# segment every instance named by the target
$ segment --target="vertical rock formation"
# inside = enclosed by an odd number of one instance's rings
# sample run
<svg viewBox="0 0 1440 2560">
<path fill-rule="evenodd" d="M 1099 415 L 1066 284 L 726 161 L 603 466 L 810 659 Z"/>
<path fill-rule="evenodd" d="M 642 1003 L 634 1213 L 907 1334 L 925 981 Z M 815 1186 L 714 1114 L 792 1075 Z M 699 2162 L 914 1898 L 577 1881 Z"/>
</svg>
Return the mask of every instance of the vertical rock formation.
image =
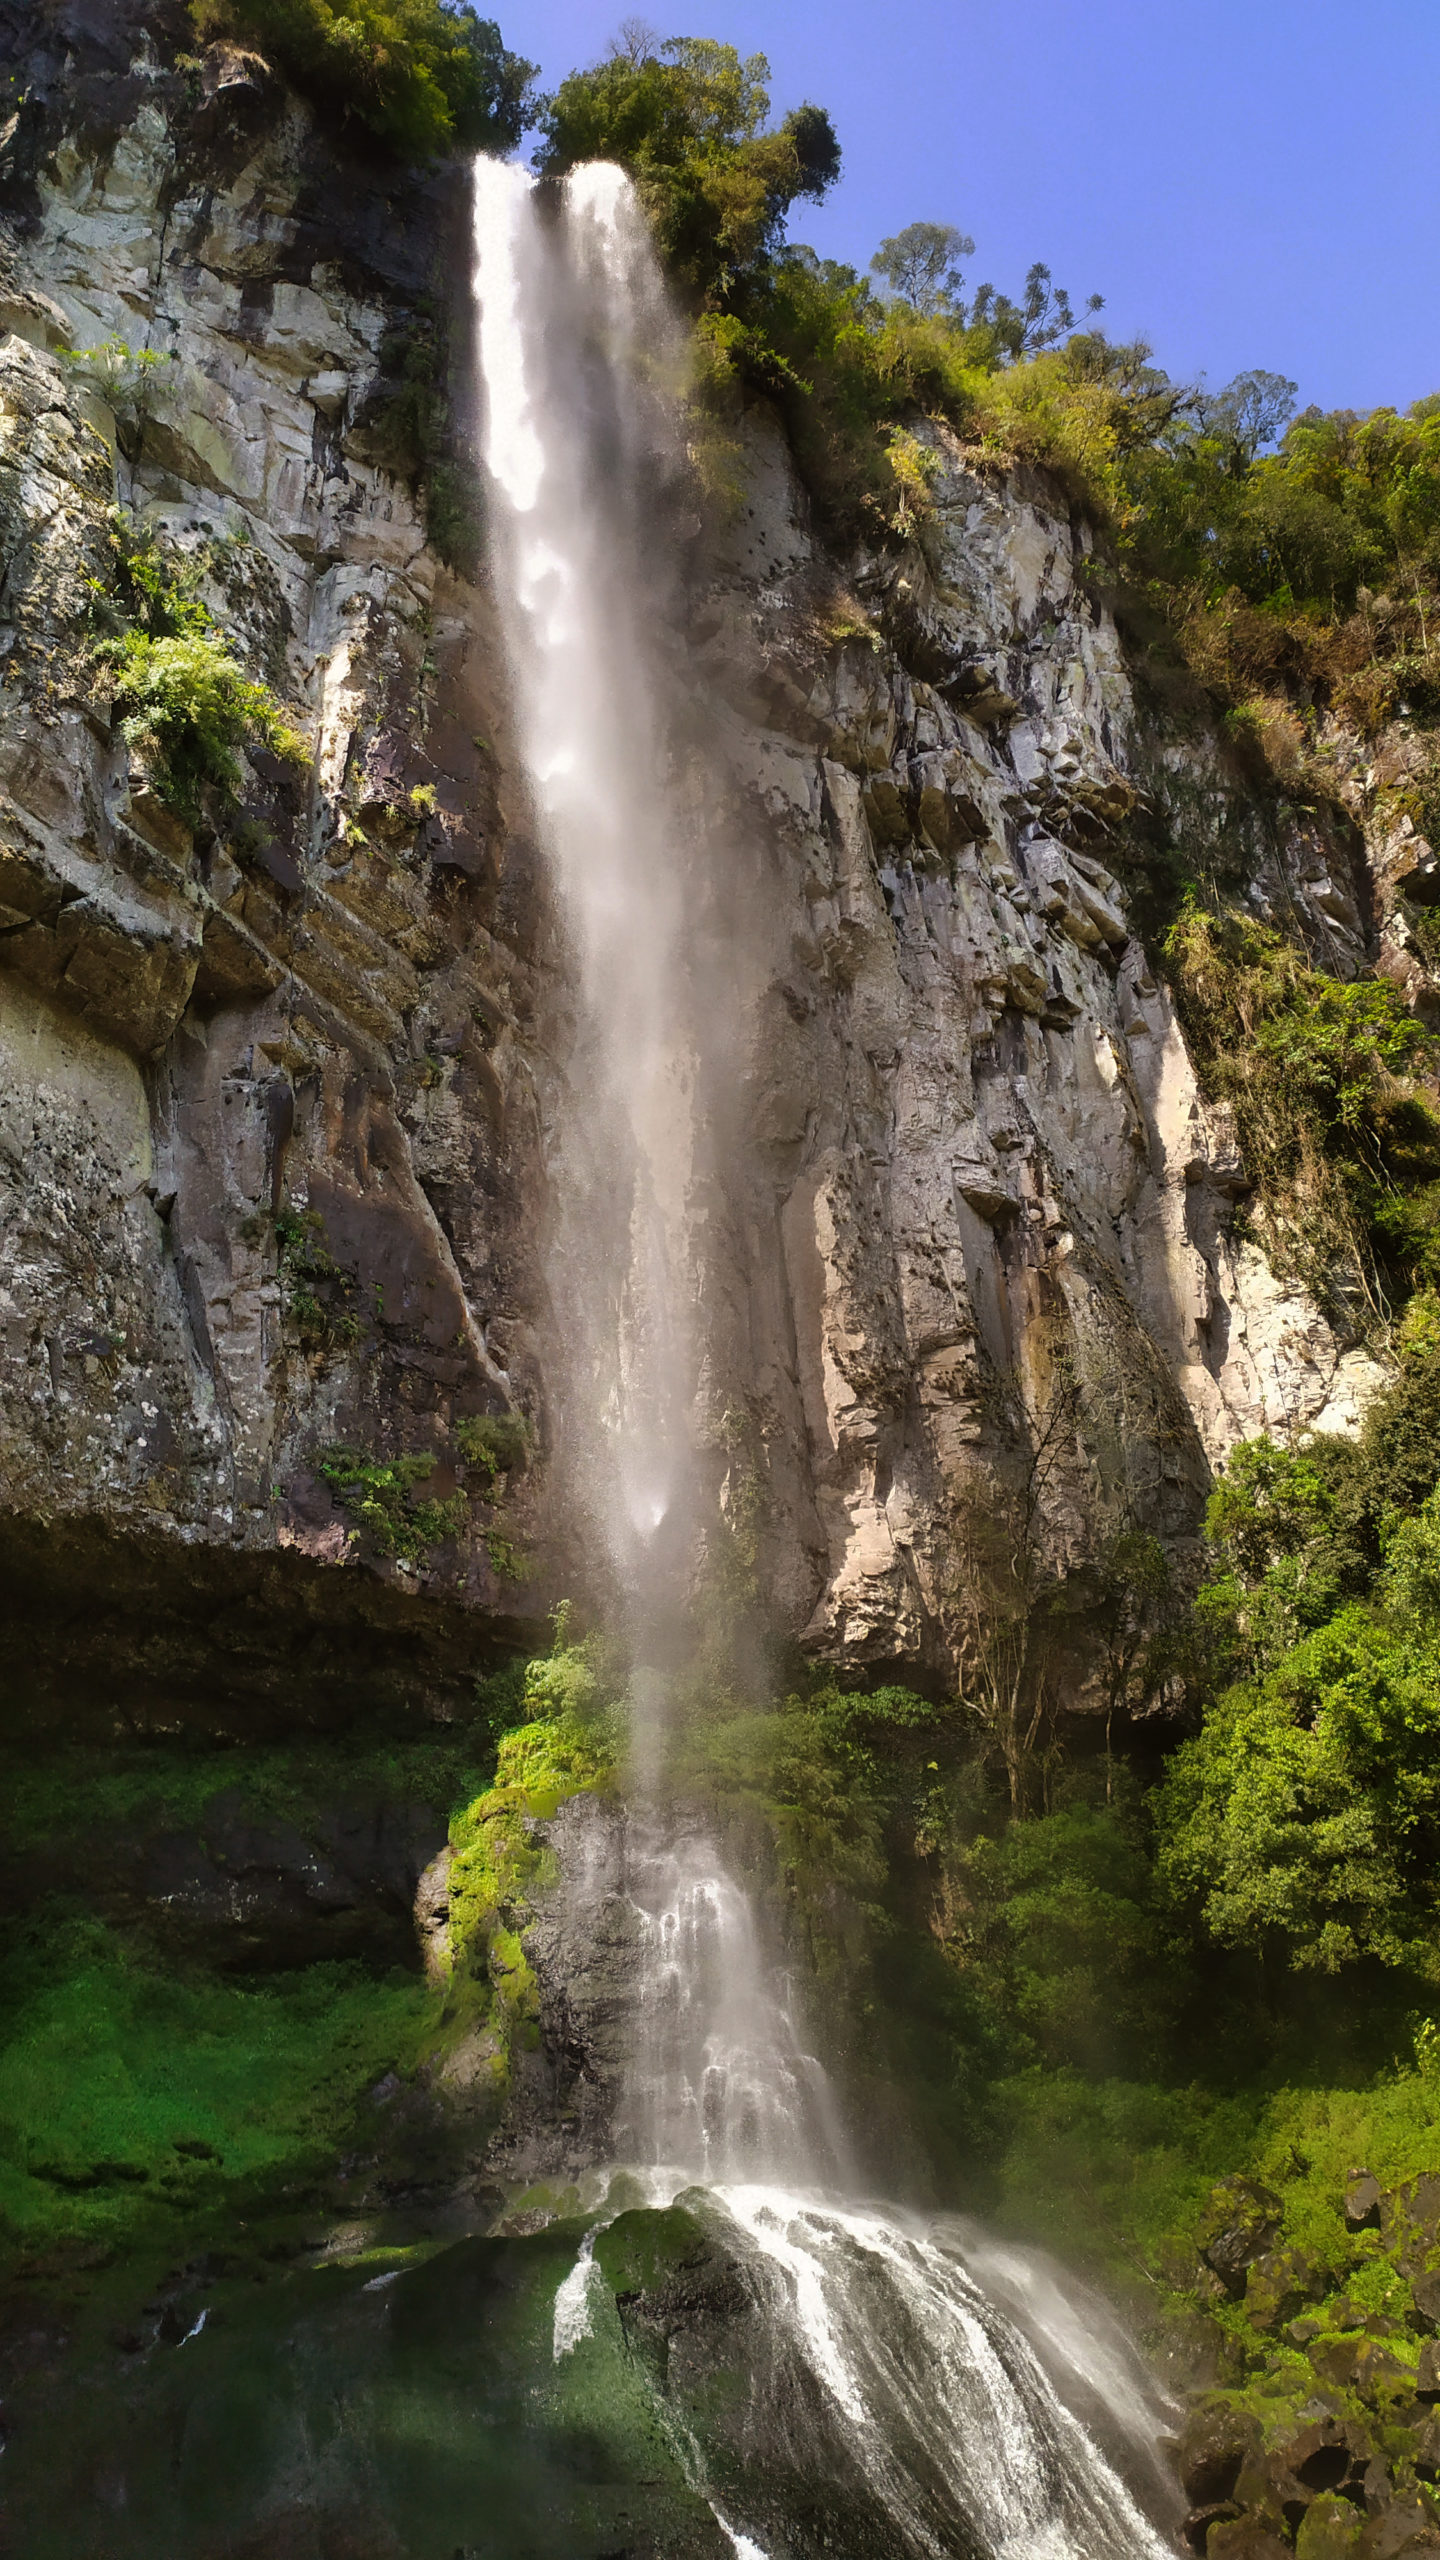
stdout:
<svg viewBox="0 0 1440 2560">
<path fill-rule="evenodd" d="M 465 401 L 466 175 L 393 171 L 342 154 L 258 59 L 223 45 L 191 58 L 174 12 L 57 4 L 0 13 L 19 104 L 0 142 L 0 641 L 1 1505 L 38 1702 L 98 1661 L 142 1715 L 208 1703 L 219 1684 L 282 1715 L 288 1656 L 303 1631 L 310 1687 L 453 1701 L 486 1632 L 520 1633 L 591 1570 L 582 1526 L 566 1515 L 563 1365 L 545 1286 L 549 1164 L 564 1126 L 571 984 L 506 743 L 506 692 L 450 404 Z M 1256 904 L 1295 913 L 1326 965 L 1353 972 L 1369 931 L 1352 851 L 1303 818 L 1272 828 L 1208 735 L 1182 733 L 1137 700 L 1085 529 L 1050 486 L 984 465 L 938 430 L 934 521 L 903 551 L 839 557 L 816 534 L 774 420 L 752 411 L 734 521 L 694 540 L 674 718 L 696 831 L 718 831 L 761 990 L 736 998 L 752 1060 L 739 1172 L 706 1210 L 707 1428 L 731 1516 L 764 1519 L 763 1575 L 786 1622 L 826 1656 L 946 1670 L 962 1640 L 971 1525 L 1020 1498 L 1049 1570 L 1075 1576 L 1124 1522 L 1191 1537 L 1210 1466 L 1241 1433 L 1350 1419 L 1373 1371 L 1234 1229 L 1245 1176 L 1224 1118 L 1204 1108 L 1168 1000 L 1129 924 L 1127 843 L 1137 825 L 1243 840 Z M 313 765 L 253 753 L 232 818 L 191 830 L 117 732 L 93 656 L 96 592 L 114 583 L 113 507 L 125 541 L 158 535 L 247 665 L 292 710 Z M 515 1413 L 538 1462 L 498 1466 L 480 1424 Z M 338 1480 L 334 1450 L 371 1469 L 429 1455 L 423 1482 Z M 160 361 L 66 361 L 111 339 Z M 86 1627 L 54 1637 L 83 1589 Z"/>
</svg>

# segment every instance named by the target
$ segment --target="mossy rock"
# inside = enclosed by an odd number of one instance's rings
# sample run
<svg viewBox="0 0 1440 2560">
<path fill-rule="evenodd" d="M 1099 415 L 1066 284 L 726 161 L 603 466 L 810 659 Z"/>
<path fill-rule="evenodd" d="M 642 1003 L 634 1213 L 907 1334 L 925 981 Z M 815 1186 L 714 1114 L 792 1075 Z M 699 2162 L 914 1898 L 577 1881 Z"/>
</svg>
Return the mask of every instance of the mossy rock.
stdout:
<svg viewBox="0 0 1440 2560">
<path fill-rule="evenodd" d="M 1347 2560 L 1358 2551 L 1365 2520 L 1352 2501 L 1333 2493 L 1324 2492 L 1313 2501 L 1301 2522 L 1296 2539 L 1297 2560 Z"/>
</svg>

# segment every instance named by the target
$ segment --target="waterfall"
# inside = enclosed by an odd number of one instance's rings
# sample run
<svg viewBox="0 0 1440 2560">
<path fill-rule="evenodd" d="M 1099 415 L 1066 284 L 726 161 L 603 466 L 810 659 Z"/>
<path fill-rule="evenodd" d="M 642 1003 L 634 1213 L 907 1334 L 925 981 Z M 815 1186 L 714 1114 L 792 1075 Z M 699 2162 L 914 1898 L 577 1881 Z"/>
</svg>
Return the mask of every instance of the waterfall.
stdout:
<svg viewBox="0 0 1440 2560">
<path fill-rule="evenodd" d="M 694 929 L 707 889 L 667 774 L 663 636 L 674 577 L 666 511 L 680 465 L 673 417 L 685 356 L 632 189 L 616 168 L 583 167 L 557 188 L 483 159 L 475 172 L 477 334 L 492 507 L 492 560 L 531 810 L 570 946 L 579 1012 L 565 1128 L 557 1137 L 561 1227 L 553 1280 L 570 1356 L 566 1438 L 642 1636 L 694 1518 L 689 1420 L 701 1356 L 689 1216 L 706 1149 L 703 1062 L 716 1056 L 716 990 L 707 994 Z M 1115 2466 L 1143 2477 L 1162 2411 L 1121 2344 L 1093 2345 L 1104 2323 L 1017 2252 L 987 2285 L 981 2251 L 956 2224 L 925 2224 L 856 2200 L 833 2097 L 792 1994 L 765 1947 L 758 1916 L 693 1817 L 668 1810 L 654 1780 L 664 1679 L 643 1679 L 627 1875 L 639 1954 L 639 1989 L 619 2143 L 657 2203 L 699 2186 L 752 2286 L 811 2427 L 880 2511 L 886 2553 L 977 2560 L 1155 2560 L 1167 2548 Z M 594 2282 L 593 2231 L 555 2302 L 555 2355 L 583 2355 Z M 734 2549 L 762 2560 L 772 2524 L 745 2511 L 743 2482 L 714 2511 Z"/>
<path fill-rule="evenodd" d="M 686 983 L 684 858 L 663 772 L 663 743 L 651 675 L 654 624 L 663 612 L 668 555 L 657 518 L 679 460 L 672 423 L 684 352 L 631 187 L 617 168 L 583 167 L 554 196 L 516 168 L 481 159 L 475 173 L 477 333 L 485 412 L 483 453 L 492 488 L 493 560 L 510 663 L 517 733 L 536 824 L 571 941 L 582 1009 L 558 1167 L 562 1227 L 553 1273 L 567 1368 L 567 1443 L 623 1587 L 635 1585 L 654 1535 L 686 1493 L 685 1414 L 693 1357 L 687 1318 L 685 1203 L 693 1168 L 693 1040 Z"/>
</svg>

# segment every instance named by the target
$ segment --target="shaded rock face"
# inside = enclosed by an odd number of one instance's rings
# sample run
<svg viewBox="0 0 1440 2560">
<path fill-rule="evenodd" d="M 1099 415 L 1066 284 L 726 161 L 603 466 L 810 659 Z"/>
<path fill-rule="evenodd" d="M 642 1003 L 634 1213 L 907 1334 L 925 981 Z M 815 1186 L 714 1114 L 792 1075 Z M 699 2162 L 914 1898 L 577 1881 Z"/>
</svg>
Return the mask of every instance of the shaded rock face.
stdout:
<svg viewBox="0 0 1440 2560">
<path fill-rule="evenodd" d="M 1378 1373 L 1233 1230 L 1245 1176 L 1226 1114 L 1202 1102 L 1170 1002 L 1128 923 L 1137 826 L 1157 827 L 1201 868 L 1207 846 L 1238 844 L 1257 916 L 1296 915 L 1322 965 L 1352 975 L 1367 951 L 1358 839 L 1326 841 L 1309 818 L 1279 829 L 1249 802 L 1212 736 L 1167 732 L 1137 702 L 1087 533 L 1034 484 L 986 475 L 942 428 L 925 428 L 936 459 L 934 518 L 901 556 L 827 557 L 808 527 L 778 434 L 752 419 L 748 495 L 691 626 L 738 805 L 767 814 L 771 980 L 756 1044 L 748 1194 L 735 1226 L 754 1241 L 731 1360 L 749 1363 L 753 1420 L 786 1531 L 776 1577 L 811 1646 L 842 1659 L 944 1658 L 954 1650 L 972 1528 L 1053 1432 L 1036 1532 L 1049 1569 L 1074 1573 L 1123 1515 L 1172 1539 L 1192 1533 L 1210 1468 L 1237 1438 L 1263 1428 L 1348 1427 Z"/>
<path fill-rule="evenodd" d="M 398 396 L 408 346 L 463 392 L 467 209 L 463 171 L 426 178 L 341 156 L 257 58 L 223 46 L 176 68 L 187 21 L 161 7 L 56 4 L 0 13 L 0 52 L 24 94 L 0 162 L 0 545 L 4 715 L 0 727 L 0 1495 L 17 1557 L 48 1548 L 52 1591 L 98 1539 L 108 1557 L 187 1555 L 190 1583 L 252 1607 L 254 1559 L 273 1559 L 297 1622 L 357 1625 L 355 1680 L 394 1695 L 420 1594 L 442 1628 L 413 1693 L 431 1707 L 457 1696 L 455 1624 L 524 1641 L 558 1587 L 584 1592 L 598 1544 L 566 1510 L 566 1377 L 545 1286 L 552 1169 L 562 1146 L 574 993 L 508 739 L 504 664 L 487 591 L 443 564 L 430 538 Z M 1168 1002 L 1127 922 L 1123 834 L 1143 799 L 1245 837 L 1256 911 L 1299 910 L 1328 966 L 1355 968 L 1368 930 L 1348 847 L 1262 823 L 1211 740 L 1171 738 L 1140 717 L 1084 532 L 1038 484 L 982 476 L 939 430 L 935 522 L 903 555 L 830 557 L 813 531 L 775 424 L 758 410 L 747 425 L 746 499 L 730 527 L 689 547 L 674 748 L 701 826 L 727 841 L 760 992 L 735 997 L 747 1069 L 724 1201 L 699 1247 L 708 1350 L 705 1424 L 722 1502 L 764 1512 L 762 1575 L 785 1622 L 823 1655 L 944 1672 L 961 1644 L 968 1529 L 1057 1437 L 1038 1528 L 1048 1570 L 1077 1573 L 1121 1518 L 1190 1538 L 1213 1461 L 1243 1432 L 1351 1420 L 1375 1372 L 1231 1230 L 1244 1173 L 1224 1119 L 1202 1105 Z M 107 513 L 116 499 L 190 561 L 217 622 L 302 727 L 313 771 L 253 756 L 234 820 L 190 830 L 123 746 L 88 657 L 94 584 L 113 576 Z M 107 1642 L 121 1679 L 168 1716 L 272 1691 L 270 1670 L 236 1671 L 193 1606 L 155 1674 L 118 1572 Z M 337 1443 L 379 1460 L 427 1451 L 457 1531 L 386 1557 L 320 1466 Z M 460 1424 L 513 1406 L 529 1418 L 539 1462 L 499 1490 L 465 1460 Z M 123 397 L 58 354 L 116 336 L 168 359 Z M 32 1699 L 49 1714 L 91 1674 L 52 1648 Z"/>
</svg>

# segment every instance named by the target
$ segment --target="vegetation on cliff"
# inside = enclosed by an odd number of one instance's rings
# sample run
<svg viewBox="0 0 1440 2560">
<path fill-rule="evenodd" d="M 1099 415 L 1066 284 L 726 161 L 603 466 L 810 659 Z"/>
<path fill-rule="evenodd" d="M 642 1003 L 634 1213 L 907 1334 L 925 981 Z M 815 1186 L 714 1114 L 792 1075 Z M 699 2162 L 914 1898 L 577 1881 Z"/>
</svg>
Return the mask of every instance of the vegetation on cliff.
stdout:
<svg viewBox="0 0 1440 2560">
<path fill-rule="evenodd" d="M 256 46 L 327 114 L 361 125 L 405 157 L 425 158 L 454 148 L 504 150 L 515 147 L 527 119 L 535 67 L 505 48 L 496 22 L 481 18 L 473 8 L 436 0 L 190 0 L 197 32 L 207 38 L 225 35 Z"/>
<path fill-rule="evenodd" d="M 96 588 L 93 617 L 107 635 L 93 649 L 102 691 L 119 717 L 120 735 L 151 773 L 158 796 L 190 825 L 200 822 L 209 798 L 226 811 L 236 805 L 242 783 L 241 750 L 262 748 L 295 767 L 308 764 L 308 748 L 268 686 L 249 674 L 196 588 L 207 559 L 180 560 L 117 508 L 110 519 L 112 574 L 109 586 Z"/>
</svg>

